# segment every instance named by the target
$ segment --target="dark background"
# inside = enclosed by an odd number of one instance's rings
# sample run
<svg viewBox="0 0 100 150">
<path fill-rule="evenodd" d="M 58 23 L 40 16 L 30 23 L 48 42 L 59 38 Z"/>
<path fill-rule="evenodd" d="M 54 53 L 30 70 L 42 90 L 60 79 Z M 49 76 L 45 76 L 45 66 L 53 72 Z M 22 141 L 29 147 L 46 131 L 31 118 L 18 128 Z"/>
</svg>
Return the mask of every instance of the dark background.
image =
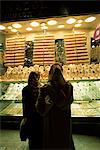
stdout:
<svg viewBox="0 0 100 150">
<path fill-rule="evenodd" d="M 48 1 L 49 0 L 41 1 L 43 0 L 25 1 L 13 1 L 15 0 L 10 1 L 0 0 L 0 8 L 1 8 L 0 22 L 15 21 L 22 20 L 26 20 L 30 18 L 31 19 L 41 18 L 54 17 L 59 16 L 57 17 L 63 16 L 78 15 L 96 13 L 100 13 L 100 1 L 98 0 L 87 1 L 87 0 L 82 1 L 82 0 L 75 1 L 69 0 L 71 1 L 63 0 L 65 1 L 55 0 L 56 1 L 52 0 Z"/>
</svg>

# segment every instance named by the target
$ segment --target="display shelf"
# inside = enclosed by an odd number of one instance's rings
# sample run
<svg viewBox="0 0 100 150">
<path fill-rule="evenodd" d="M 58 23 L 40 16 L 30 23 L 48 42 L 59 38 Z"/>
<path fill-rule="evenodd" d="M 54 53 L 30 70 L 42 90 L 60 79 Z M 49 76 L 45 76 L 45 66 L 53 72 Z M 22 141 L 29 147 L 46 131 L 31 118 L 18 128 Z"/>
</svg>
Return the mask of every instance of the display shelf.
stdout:
<svg viewBox="0 0 100 150">
<path fill-rule="evenodd" d="M 33 59 L 33 63 L 37 64 L 41 64 L 39 65 L 44 64 L 50 64 L 54 63 L 54 36 L 50 36 L 45 35 L 41 36 L 36 36 L 34 42 L 34 46 Z M 52 55 L 51 53 L 52 51 Z"/>
<path fill-rule="evenodd" d="M 22 55 L 19 56 L 17 53 L 21 53 L 19 54 L 23 53 L 24 54 L 25 44 L 25 37 L 13 37 L 11 38 L 6 38 L 6 48 L 4 56 L 4 60 L 5 66 L 14 66 L 23 65 L 24 63 L 24 55 Z"/>
<path fill-rule="evenodd" d="M 73 132 L 78 133 L 90 134 L 99 135 L 100 123 L 100 98 L 99 93 L 100 87 L 100 79 L 88 79 L 90 80 L 84 79 L 86 80 L 71 80 L 69 81 L 73 84 L 80 85 L 80 83 L 83 85 L 88 83 L 89 81 L 89 84 L 93 83 L 93 90 L 95 84 L 98 89 L 98 90 L 96 90 L 99 100 L 95 100 L 91 99 L 95 96 L 90 94 L 91 98 L 89 99 L 85 99 L 85 97 L 80 99 L 77 99 L 77 97 L 75 101 L 75 90 L 78 91 L 78 88 L 75 88 L 74 91 L 74 101 L 71 105 L 71 110 L 72 124 Z M 11 80 L 9 81 L 3 81 L 0 83 L 4 85 L 8 85 L 12 84 L 14 85 L 13 89 L 11 93 L 9 93 L 10 97 L 12 95 L 12 100 L 0 100 L 0 122 L 1 128 L 5 129 L 19 129 L 20 127 L 20 123 L 22 119 L 23 115 L 22 108 L 22 101 L 20 96 L 20 100 L 16 99 L 15 100 L 16 94 L 14 94 L 19 92 L 18 91 L 14 93 L 13 94 L 11 94 L 16 88 L 15 84 L 20 85 L 20 84 L 24 85 L 23 84 L 27 85 L 27 80 L 19 81 Z M 42 80 L 41 83 L 43 84 L 47 82 L 47 80 Z M 89 95 L 89 91 L 88 90 L 86 94 L 85 91 L 83 92 L 87 95 L 85 96 Z M 21 87 L 19 94 L 20 93 L 21 96 L 22 88 Z M 81 96 L 79 92 L 77 94 Z M 86 88 L 88 88 L 87 85 Z M 83 86 L 82 89 L 84 89 Z M 92 93 L 91 89 L 90 90 Z M 14 97 L 14 100 L 13 98 Z"/>
</svg>

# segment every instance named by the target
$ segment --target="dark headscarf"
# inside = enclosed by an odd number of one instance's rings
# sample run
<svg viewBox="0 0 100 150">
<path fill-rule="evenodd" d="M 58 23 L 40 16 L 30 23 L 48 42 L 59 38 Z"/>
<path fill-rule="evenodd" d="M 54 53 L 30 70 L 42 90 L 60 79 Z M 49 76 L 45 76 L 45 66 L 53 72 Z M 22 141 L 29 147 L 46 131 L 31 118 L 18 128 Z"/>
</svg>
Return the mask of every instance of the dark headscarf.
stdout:
<svg viewBox="0 0 100 150">
<path fill-rule="evenodd" d="M 31 72 L 29 75 L 28 81 L 28 85 L 31 86 L 38 86 L 38 83 L 40 76 L 39 72 Z"/>
<path fill-rule="evenodd" d="M 49 82 L 51 82 L 51 84 L 57 86 L 64 85 L 65 84 L 65 80 L 62 73 L 63 71 L 62 65 L 60 63 L 56 63 L 52 65 L 49 72 Z"/>
</svg>

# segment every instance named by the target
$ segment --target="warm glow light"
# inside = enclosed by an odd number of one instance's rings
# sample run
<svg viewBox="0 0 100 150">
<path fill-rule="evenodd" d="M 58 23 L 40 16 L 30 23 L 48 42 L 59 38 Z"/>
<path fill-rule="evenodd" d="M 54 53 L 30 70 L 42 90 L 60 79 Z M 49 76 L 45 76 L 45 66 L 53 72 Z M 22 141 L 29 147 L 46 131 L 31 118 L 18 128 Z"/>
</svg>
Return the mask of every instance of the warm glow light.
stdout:
<svg viewBox="0 0 100 150">
<path fill-rule="evenodd" d="M 82 25 L 80 24 L 75 24 L 75 27 L 80 27 Z"/>
<path fill-rule="evenodd" d="M 67 20 L 66 23 L 70 24 L 74 24 L 73 23 L 77 21 L 75 20 L 77 19 L 71 18 Z"/>
<path fill-rule="evenodd" d="M 33 29 L 29 27 L 26 28 L 27 31 L 31 31 Z"/>
<path fill-rule="evenodd" d="M 23 26 L 21 24 L 15 23 L 11 25 L 15 28 L 21 28 Z"/>
<path fill-rule="evenodd" d="M 0 30 L 4 30 L 5 28 L 5 26 L 1 25 L 0 26 Z"/>
<path fill-rule="evenodd" d="M 44 26 L 46 26 L 46 23 L 41 23 L 42 28 Z"/>
<path fill-rule="evenodd" d="M 58 28 L 64 28 L 64 25 L 58 25 L 57 29 Z"/>
<path fill-rule="evenodd" d="M 83 22 L 83 20 L 78 20 L 77 23 L 79 23 L 79 24 Z"/>
<path fill-rule="evenodd" d="M 31 26 L 35 27 L 39 26 L 39 23 L 34 21 L 35 22 L 30 23 Z"/>
<path fill-rule="evenodd" d="M 42 26 L 41 29 L 48 29 L 48 27 L 46 26 Z"/>
<path fill-rule="evenodd" d="M 9 29 L 12 29 L 12 27 L 10 26 L 6 27 Z"/>
<path fill-rule="evenodd" d="M 57 21 L 55 20 L 51 20 L 47 22 L 49 26 L 50 25 L 53 25 L 57 24 Z"/>
<path fill-rule="evenodd" d="M 93 16 L 90 17 L 85 19 L 85 22 L 91 22 L 95 20 L 97 18 L 95 17 L 91 17 Z"/>
<path fill-rule="evenodd" d="M 17 32 L 17 30 L 15 29 L 11 29 L 12 32 Z"/>
</svg>

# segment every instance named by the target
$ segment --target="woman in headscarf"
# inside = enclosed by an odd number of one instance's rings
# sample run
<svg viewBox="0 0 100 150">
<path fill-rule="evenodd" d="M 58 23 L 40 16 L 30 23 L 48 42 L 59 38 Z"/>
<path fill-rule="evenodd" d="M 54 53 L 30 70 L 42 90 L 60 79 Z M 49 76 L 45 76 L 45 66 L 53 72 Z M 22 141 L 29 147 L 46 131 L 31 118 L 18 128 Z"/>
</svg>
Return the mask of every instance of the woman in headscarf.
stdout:
<svg viewBox="0 0 100 150">
<path fill-rule="evenodd" d="M 35 107 L 39 92 L 39 82 L 40 74 L 36 72 L 31 72 L 29 75 L 28 81 L 28 85 L 27 86 L 23 88 L 22 93 L 22 100 L 23 112 L 23 116 L 24 120 L 26 123 L 26 127 L 25 127 L 27 131 L 26 130 L 27 137 L 25 137 L 29 139 L 29 149 L 32 150 L 41 149 L 42 147 L 42 118 L 38 112 L 36 111 L 36 107 Z"/>
<path fill-rule="evenodd" d="M 72 137 L 71 117 L 71 104 L 73 101 L 73 89 L 72 85 L 68 82 L 66 82 L 62 74 L 63 70 L 62 66 L 58 63 L 56 63 L 52 65 L 51 68 L 49 72 L 48 83 L 43 86 L 40 90 L 40 94 L 38 100 L 37 109 L 38 111 L 43 117 L 44 122 L 43 127 L 43 148 L 46 149 L 58 149 L 64 150 L 62 149 L 71 150 L 75 150 L 75 149 Z"/>
</svg>

